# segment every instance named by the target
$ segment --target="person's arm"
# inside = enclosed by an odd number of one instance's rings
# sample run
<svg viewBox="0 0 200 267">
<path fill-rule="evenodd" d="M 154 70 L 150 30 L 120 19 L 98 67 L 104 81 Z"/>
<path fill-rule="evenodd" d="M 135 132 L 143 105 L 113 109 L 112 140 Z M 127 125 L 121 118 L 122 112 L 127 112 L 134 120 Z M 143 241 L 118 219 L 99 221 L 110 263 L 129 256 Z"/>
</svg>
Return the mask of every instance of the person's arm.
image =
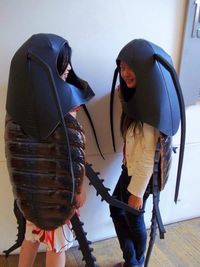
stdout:
<svg viewBox="0 0 200 267">
<path fill-rule="evenodd" d="M 131 195 L 128 202 L 129 205 L 137 209 L 142 208 L 143 202 L 143 196 L 145 192 L 147 186 L 151 177 L 153 172 L 154 162 L 155 151 L 159 133 L 158 132 L 155 128 L 149 125 L 144 123 L 143 127 L 143 131 L 142 142 L 140 142 L 141 146 L 137 146 L 133 160 L 135 160 L 135 166 L 133 170 L 132 177 L 128 187 L 128 191 L 132 194 Z M 140 149 L 142 149 L 142 151 L 136 151 Z"/>
<path fill-rule="evenodd" d="M 84 188 L 82 186 L 82 189 L 80 193 L 76 193 L 76 208 L 79 208 L 83 206 L 86 200 L 86 193 Z"/>
</svg>

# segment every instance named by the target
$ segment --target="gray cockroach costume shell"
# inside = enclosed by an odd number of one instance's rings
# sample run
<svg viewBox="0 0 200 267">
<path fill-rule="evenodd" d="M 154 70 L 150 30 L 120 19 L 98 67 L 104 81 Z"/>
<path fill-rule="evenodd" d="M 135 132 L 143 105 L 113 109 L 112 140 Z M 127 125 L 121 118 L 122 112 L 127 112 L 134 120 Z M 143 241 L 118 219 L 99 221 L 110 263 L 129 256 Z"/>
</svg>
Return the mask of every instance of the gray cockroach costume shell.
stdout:
<svg viewBox="0 0 200 267">
<path fill-rule="evenodd" d="M 60 78 L 57 68 L 57 60 L 60 50 L 68 42 L 63 38 L 53 34 L 36 34 L 30 38 L 18 49 L 13 58 L 11 63 L 7 96 L 6 108 L 7 112 L 5 136 L 6 148 L 6 154 L 9 172 L 15 198 L 19 207 L 25 218 L 31 221 L 39 227 L 46 230 L 54 229 L 61 225 L 74 214 L 77 205 L 76 200 L 76 194 L 80 192 L 85 172 L 84 137 L 83 130 L 79 124 L 69 113 L 70 110 L 84 104 L 92 98 L 94 94 L 88 83 L 78 78 L 72 68 L 66 82 Z"/>
<path fill-rule="evenodd" d="M 180 113 L 178 99 L 174 85 L 169 72 L 153 58 L 152 54 L 158 53 L 161 55 L 172 65 L 171 58 L 160 48 L 153 43 L 142 40 L 134 40 L 127 44 L 120 52 L 117 58 L 117 65 L 121 61 L 126 62 L 135 72 L 137 79 L 137 87 L 135 91 L 135 95 L 122 103 L 124 112 L 130 116 L 155 127 L 165 134 L 172 136 L 177 132 L 180 120 Z M 127 90 L 125 86 L 121 85 L 122 93 Z"/>
</svg>

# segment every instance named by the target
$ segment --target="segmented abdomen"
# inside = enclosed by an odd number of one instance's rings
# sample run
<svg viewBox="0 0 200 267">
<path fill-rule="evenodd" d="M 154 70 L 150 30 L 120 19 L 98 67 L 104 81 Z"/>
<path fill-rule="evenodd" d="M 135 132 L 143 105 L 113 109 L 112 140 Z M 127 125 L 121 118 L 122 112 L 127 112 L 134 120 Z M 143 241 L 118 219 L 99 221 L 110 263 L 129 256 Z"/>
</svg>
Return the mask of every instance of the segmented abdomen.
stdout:
<svg viewBox="0 0 200 267">
<path fill-rule="evenodd" d="M 54 229 L 64 224 L 66 220 L 71 218 L 75 211 L 76 201 L 75 196 L 71 202 L 73 184 L 70 169 L 70 163 L 66 141 L 62 127 L 58 126 L 54 132 L 46 140 L 37 140 L 25 134 L 20 126 L 13 121 L 9 116 L 7 116 L 5 130 L 6 157 L 10 178 L 12 184 L 14 195 L 17 200 L 18 205 L 27 220 L 31 221 L 40 228 L 47 230 Z M 85 139 L 83 131 L 76 119 L 69 114 L 65 115 L 65 122 L 68 132 L 75 179 L 75 193 L 79 193 L 81 188 L 85 172 L 85 156 L 84 152 L 85 144 Z"/>
</svg>

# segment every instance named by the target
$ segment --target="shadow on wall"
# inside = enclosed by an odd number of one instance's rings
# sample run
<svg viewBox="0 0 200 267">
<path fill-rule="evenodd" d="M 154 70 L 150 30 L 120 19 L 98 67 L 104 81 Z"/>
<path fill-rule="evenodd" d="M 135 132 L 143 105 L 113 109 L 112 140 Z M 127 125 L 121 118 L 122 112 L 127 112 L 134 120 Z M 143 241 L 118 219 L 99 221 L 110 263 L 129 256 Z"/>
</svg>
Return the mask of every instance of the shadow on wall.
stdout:
<svg viewBox="0 0 200 267">
<path fill-rule="evenodd" d="M 113 154 L 114 152 L 112 144 L 111 132 L 110 127 L 110 94 L 107 94 L 97 100 L 93 100 L 86 106 L 91 116 L 95 129 L 97 137 L 102 153 L 106 156 L 106 154 Z M 83 109 L 81 109 L 78 114 L 77 118 L 83 127 L 85 131 L 86 139 L 86 155 L 88 156 L 99 155 L 99 153 L 92 130 L 92 129 L 86 116 Z M 121 153 L 122 149 L 122 138 L 120 132 L 120 124 L 121 106 L 116 93 L 114 103 L 114 108 L 113 112 L 114 116 L 113 121 L 114 119 L 114 131 L 116 143 L 116 151 Z"/>
</svg>

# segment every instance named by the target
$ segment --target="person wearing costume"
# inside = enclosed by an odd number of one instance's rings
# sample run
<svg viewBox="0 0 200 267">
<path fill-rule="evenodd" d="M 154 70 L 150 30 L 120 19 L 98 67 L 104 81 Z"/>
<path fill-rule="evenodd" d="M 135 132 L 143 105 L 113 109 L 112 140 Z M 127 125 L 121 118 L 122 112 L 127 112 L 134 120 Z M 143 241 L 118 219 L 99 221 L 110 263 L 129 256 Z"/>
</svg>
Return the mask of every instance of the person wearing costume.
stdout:
<svg viewBox="0 0 200 267">
<path fill-rule="evenodd" d="M 83 205 L 86 197 L 83 187 L 83 180 L 85 173 L 85 156 L 84 152 L 85 142 L 83 130 L 76 120 L 76 114 L 80 107 L 95 95 L 87 83 L 76 76 L 71 65 L 71 49 L 67 41 L 61 37 L 53 34 L 36 34 L 27 40 L 18 50 L 12 60 L 10 72 L 6 107 L 7 111 L 5 137 L 7 162 L 15 199 L 18 207 L 26 219 L 26 229 L 25 238 L 22 244 L 19 259 L 19 267 L 29 267 L 33 266 L 40 242 L 47 246 L 46 263 L 47 267 L 65 266 L 65 251 L 72 246 L 74 238 L 70 220 L 79 207 Z"/>
<path fill-rule="evenodd" d="M 123 201 L 135 209 L 144 211 L 146 201 L 150 193 L 154 191 L 154 176 L 160 170 L 160 176 L 163 171 L 168 177 L 168 173 L 171 159 L 171 138 L 169 138 L 177 132 L 179 125 L 181 112 L 179 96 L 169 72 L 163 65 L 155 61 L 155 54 L 168 66 L 173 66 L 170 57 L 159 47 L 152 43 L 142 39 L 137 39 L 130 42 L 122 48 L 117 58 L 117 67 L 113 81 L 113 86 L 111 94 L 111 107 L 113 104 L 113 94 L 118 72 L 120 77 L 120 84 L 117 88 L 122 107 L 121 122 L 120 126 L 122 135 L 124 142 L 123 152 L 122 171 L 112 196 Z M 148 263 L 145 264 L 145 255 L 147 239 L 147 234 L 143 211 L 138 215 L 134 215 L 116 207 L 110 206 L 110 212 L 123 255 L 124 261 L 114 266 L 133 267 L 140 267 L 147 266 Z M 159 157 L 155 159 L 156 152 L 161 142 L 161 138 L 166 144 L 165 153 L 159 153 Z M 111 127 L 114 147 L 115 147 L 113 130 L 112 113 L 111 115 Z M 160 164 L 167 153 L 167 164 Z M 155 161 L 159 167 L 155 168 Z M 185 104 L 181 103 L 182 107 Z M 168 143 L 165 141 L 169 139 Z"/>
</svg>

